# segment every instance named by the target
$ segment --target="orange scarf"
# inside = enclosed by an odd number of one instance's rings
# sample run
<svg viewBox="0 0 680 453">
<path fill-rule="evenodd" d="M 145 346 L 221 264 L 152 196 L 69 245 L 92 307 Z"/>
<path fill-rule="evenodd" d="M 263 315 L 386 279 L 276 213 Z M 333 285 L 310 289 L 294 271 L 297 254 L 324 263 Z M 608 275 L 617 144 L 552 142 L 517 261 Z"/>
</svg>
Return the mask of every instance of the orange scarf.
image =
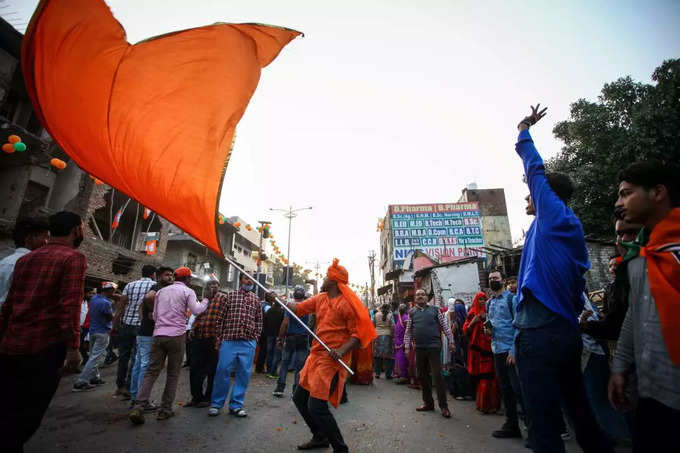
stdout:
<svg viewBox="0 0 680 453">
<path fill-rule="evenodd" d="M 327 275 L 328 278 L 336 282 L 341 293 L 349 302 L 356 316 L 357 324 L 357 331 L 361 344 L 361 348 L 367 348 L 377 336 L 376 332 L 368 311 L 359 298 L 347 285 L 348 281 L 348 272 L 344 267 L 339 265 L 339 260 L 334 257 L 333 264 L 328 268 Z"/>
<path fill-rule="evenodd" d="M 655 301 L 666 345 L 672 362 L 680 366 L 680 208 L 674 208 L 669 213 L 651 232 L 649 240 L 646 246 L 640 248 L 640 256 L 646 257 L 648 269 L 649 286 Z"/>
</svg>

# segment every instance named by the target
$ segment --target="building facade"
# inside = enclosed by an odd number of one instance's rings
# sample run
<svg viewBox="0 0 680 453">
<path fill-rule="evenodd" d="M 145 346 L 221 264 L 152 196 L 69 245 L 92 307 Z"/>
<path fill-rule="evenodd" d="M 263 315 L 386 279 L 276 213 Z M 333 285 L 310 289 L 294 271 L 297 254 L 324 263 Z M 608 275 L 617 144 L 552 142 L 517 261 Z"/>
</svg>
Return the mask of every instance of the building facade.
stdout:
<svg viewBox="0 0 680 453">
<path fill-rule="evenodd" d="M 406 257 L 415 250 L 420 250 L 440 263 L 455 261 L 473 256 L 485 259 L 489 248 L 512 248 L 512 241 L 504 191 L 503 189 L 478 189 L 473 186 L 464 189 L 458 203 L 434 203 L 418 205 L 389 205 L 386 215 L 381 221 L 379 270 L 384 277 L 402 268 Z"/>
</svg>

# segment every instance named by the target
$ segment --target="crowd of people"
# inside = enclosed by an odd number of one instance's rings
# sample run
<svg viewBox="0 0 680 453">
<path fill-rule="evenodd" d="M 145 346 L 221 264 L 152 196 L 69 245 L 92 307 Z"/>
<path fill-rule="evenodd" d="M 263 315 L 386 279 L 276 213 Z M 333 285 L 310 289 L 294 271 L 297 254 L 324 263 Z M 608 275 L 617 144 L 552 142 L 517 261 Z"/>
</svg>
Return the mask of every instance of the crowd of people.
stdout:
<svg viewBox="0 0 680 453">
<path fill-rule="evenodd" d="M 567 175 L 547 172 L 528 131 L 546 112 L 537 107 L 520 122 L 516 151 L 522 159 L 529 191 L 526 212 L 535 217 L 527 233 L 518 275 L 513 279 L 492 268 L 484 288 L 469 303 L 453 298 L 442 308 L 425 288 L 417 287 L 411 304 L 385 304 L 371 315 L 348 285 L 348 271 L 334 260 L 318 294 L 307 296 L 304 286 L 296 287 L 285 311 L 271 291 L 258 299 L 251 275 L 240 274 L 239 289 L 223 293 L 216 278 L 208 281 L 201 300 L 190 286 L 191 269 L 143 266 L 140 278 L 119 290 L 114 282 L 104 282 L 98 289 L 84 288 L 87 259 L 78 249 L 85 230 L 80 216 L 63 210 L 46 219 L 19 219 L 13 231 L 17 251 L 0 261 L 0 430 L 7 451 L 19 451 L 38 428 L 61 379 L 63 366 L 79 371 L 71 387 L 77 393 L 105 385 L 99 368 L 118 359 L 114 395 L 130 402 L 129 421 L 141 425 L 152 411 L 158 420 L 170 419 L 185 355 L 189 369 L 191 399 L 185 407 L 207 408 L 210 416 L 220 415 L 226 403 L 229 414 L 242 419 L 248 415 L 244 403 L 253 368 L 273 380 L 273 397 L 284 397 L 289 371 L 293 371 L 292 399 L 313 435 L 310 441 L 297 447 L 302 450 L 331 447 L 338 453 L 349 450 L 329 407 L 347 401 L 345 388 L 349 375 L 340 360 L 352 368 L 351 382 L 364 385 L 383 378 L 421 391 L 423 403 L 415 411 L 434 411 L 433 383 L 442 417 L 451 418 L 447 392 L 456 400 L 473 400 L 481 414 L 498 413 L 502 406 L 506 422 L 490 435 L 499 438 L 523 438 L 522 423 L 528 431 L 527 446 L 538 452 L 561 452 L 571 430 L 585 452 L 613 452 L 615 444 L 631 437 L 634 452 L 663 450 L 674 443 L 674 427 L 680 425 L 680 188 L 673 168 L 653 161 L 633 163 L 620 173 L 615 210 L 616 253 L 608 265 L 612 280 L 599 307 L 588 299 L 584 276 L 590 265 L 581 223 L 568 205 L 574 188 Z M 159 406 L 149 399 L 156 380 L 165 368 L 167 377 Z M 312 330 L 325 344 L 309 337 Z"/>
</svg>

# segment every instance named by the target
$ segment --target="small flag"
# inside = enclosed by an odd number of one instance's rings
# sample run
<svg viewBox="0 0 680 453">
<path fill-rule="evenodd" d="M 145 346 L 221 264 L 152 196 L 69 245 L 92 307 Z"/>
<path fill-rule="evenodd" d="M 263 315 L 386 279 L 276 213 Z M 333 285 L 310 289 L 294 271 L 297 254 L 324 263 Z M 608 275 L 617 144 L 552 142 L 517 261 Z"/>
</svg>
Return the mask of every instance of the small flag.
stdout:
<svg viewBox="0 0 680 453">
<path fill-rule="evenodd" d="M 146 240 L 145 250 L 147 255 L 153 255 L 156 253 L 156 249 L 157 241 L 155 240 L 148 240 L 147 242 Z"/>
<path fill-rule="evenodd" d="M 112 225 L 112 229 L 116 229 L 119 225 L 120 220 L 122 215 L 122 211 L 120 208 L 115 215 L 113 221 Z"/>
<path fill-rule="evenodd" d="M 152 212 L 150 209 L 145 207 L 143 211 L 143 219 L 148 219 Z"/>
</svg>

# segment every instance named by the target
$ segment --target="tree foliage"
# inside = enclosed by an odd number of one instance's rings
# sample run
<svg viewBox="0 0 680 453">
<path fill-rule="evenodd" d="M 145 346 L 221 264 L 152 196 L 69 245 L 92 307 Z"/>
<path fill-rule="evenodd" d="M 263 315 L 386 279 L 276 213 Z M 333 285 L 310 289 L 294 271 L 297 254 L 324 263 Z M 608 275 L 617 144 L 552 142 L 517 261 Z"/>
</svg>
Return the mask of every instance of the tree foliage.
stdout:
<svg viewBox="0 0 680 453">
<path fill-rule="evenodd" d="M 309 271 L 307 269 L 306 273 L 301 266 L 297 264 L 292 265 L 293 270 L 289 286 L 293 287 L 296 285 L 304 285 L 305 281 L 309 278 Z M 275 260 L 273 266 L 273 279 L 276 285 L 285 285 L 285 267 L 283 263 L 279 260 Z"/>
<path fill-rule="evenodd" d="M 680 59 L 666 60 L 653 72 L 652 79 L 656 84 L 645 84 L 635 81 L 629 76 L 607 84 L 603 88 L 597 102 L 590 102 L 582 98 L 571 105 L 569 120 L 558 123 L 553 130 L 554 135 L 564 143 L 560 153 L 546 163 L 549 170 L 565 172 L 572 177 L 577 187 L 571 206 L 582 222 L 586 235 L 599 238 L 614 238 L 612 214 L 618 186 L 617 173 L 631 163 L 639 160 L 656 159 L 666 162 L 680 162 Z"/>
</svg>

